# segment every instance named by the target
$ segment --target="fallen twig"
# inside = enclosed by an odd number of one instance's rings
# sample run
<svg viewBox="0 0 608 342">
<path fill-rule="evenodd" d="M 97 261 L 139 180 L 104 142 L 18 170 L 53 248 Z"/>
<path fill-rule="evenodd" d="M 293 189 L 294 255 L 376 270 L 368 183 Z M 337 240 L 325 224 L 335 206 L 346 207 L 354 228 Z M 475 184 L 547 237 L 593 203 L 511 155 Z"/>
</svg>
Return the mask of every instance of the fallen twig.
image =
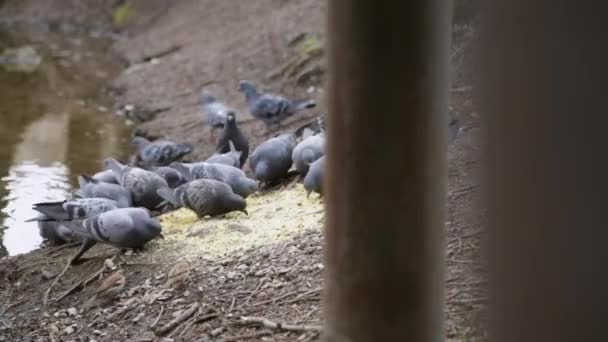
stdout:
<svg viewBox="0 0 608 342">
<path fill-rule="evenodd" d="M 256 307 L 268 304 L 272 304 L 276 303 L 280 300 L 284 299 L 291 296 L 295 294 L 301 293 L 301 291 L 293 291 L 279 297 L 264 301 L 256 303 L 250 306 L 251 307 Z M 296 302 L 311 295 L 312 294 L 323 291 L 322 290 L 322 288 L 318 288 L 311 290 L 301 294 L 301 295 L 289 301 L 285 302 L 285 303 L 289 304 L 290 303 Z"/>
<path fill-rule="evenodd" d="M 52 289 L 63 276 L 67 271 L 71 265 L 71 259 L 69 259 L 66 265 L 59 275 L 57 275 L 51 284 L 44 293 L 43 295 L 42 302 L 44 306 L 47 306 L 48 302 L 48 297 Z M 105 269 L 105 264 L 104 267 Z"/>
<path fill-rule="evenodd" d="M 196 318 L 194 321 L 195 324 L 198 324 L 206 322 L 219 317 L 219 314 L 217 313 L 210 313 Z"/>
<path fill-rule="evenodd" d="M 254 333 L 250 334 L 242 335 L 227 337 L 221 340 L 221 342 L 226 342 L 241 341 L 258 337 L 267 336 L 272 334 L 272 332 L 270 331 L 261 331 Z"/>
<path fill-rule="evenodd" d="M 321 326 L 313 325 L 299 325 L 277 322 L 261 317 L 251 317 L 242 316 L 240 319 L 239 324 L 249 324 L 256 325 L 264 327 L 275 330 L 287 331 L 302 332 L 308 331 L 313 332 L 321 332 L 322 328 Z"/>
<path fill-rule="evenodd" d="M 112 320 L 116 317 L 120 317 L 121 316 L 128 311 L 134 308 L 138 305 L 140 301 L 137 297 L 135 297 L 125 302 L 124 306 L 114 312 L 108 316 L 108 320 Z"/>
<path fill-rule="evenodd" d="M 199 303 L 195 301 L 190 307 L 177 317 L 156 331 L 155 333 L 158 337 L 164 335 L 178 326 L 178 325 L 187 320 L 197 311 L 199 307 Z"/>
<path fill-rule="evenodd" d="M 100 276 L 107 268 L 106 264 L 104 262 L 101 268 L 97 271 L 91 275 L 86 278 L 83 279 L 78 282 L 70 288 L 53 300 L 53 303 L 57 302 L 76 291 L 82 286 L 83 288 L 96 278 Z M 116 256 L 116 254 L 109 259 L 113 261 Z"/>
<path fill-rule="evenodd" d="M 263 284 L 265 279 L 261 278 L 257 286 L 240 306 L 240 308 L 248 304 L 248 303 L 253 296 L 256 295 Z"/>
<path fill-rule="evenodd" d="M 458 190 L 453 191 L 448 194 L 448 197 L 451 199 L 455 199 L 470 192 L 475 189 L 480 185 L 478 184 L 475 184 L 468 186 Z"/>
<path fill-rule="evenodd" d="M 164 304 L 163 306 L 162 304 L 161 309 L 157 317 L 154 321 L 150 326 L 150 328 L 154 328 L 160 319 L 160 318 L 162 315 L 164 311 Z"/>
</svg>

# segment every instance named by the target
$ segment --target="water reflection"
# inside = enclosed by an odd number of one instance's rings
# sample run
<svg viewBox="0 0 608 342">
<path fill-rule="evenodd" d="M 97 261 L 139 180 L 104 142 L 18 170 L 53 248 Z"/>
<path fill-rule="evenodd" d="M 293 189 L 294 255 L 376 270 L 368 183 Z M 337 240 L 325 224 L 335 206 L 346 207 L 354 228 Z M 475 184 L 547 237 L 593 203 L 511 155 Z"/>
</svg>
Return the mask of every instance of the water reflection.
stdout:
<svg viewBox="0 0 608 342">
<path fill-rule="evenodd" d="M 124 147 L 128 132 L 123 122 L 99 111 L 98 106 L 108 103 L 98 95 L 106 80 L 98 77 L 99 72 L 111 76 L 118 68 L 107 54 L 108 42 L 70 37 L 55 36 L 49 33 L 42 41 L 34 45 L 43 58 L 42 63 L 34 73 L 7 72 L 0 69 L 0 256 L 24 253 L 37 247 L 41 241 L 36 224 L 23 222 L 37 215 L 31 208 L 34 202 L 64 200 L 76 183 L 76 177 L 80 174 L 90 174 L 99 170 L 102 160 L 109 156 L 124 158 L 129 149 Z M 23 32 L 8 34 L 0 31 L 0 48 L 31 44 L 30 37 L 14 36 Z M 75 55 L 89 57 L 75 59 Z"/>
<path fill-rule="evenodd" d="M 33 203 L 41 201 L 56 201 L 65 199 L 70 188 L 67 167 L 60 163 L 55 163 L 49 166 L 41 166 L 31 162 L 23 162 L 11 167 L 8 176 L 1 178 L 8 193 L 3 199 L 6 205 L 2 212 L 5 216 L 3 224 L 6 228 L 4 234 L 4 245 L 9 255 L 13 255 L 30 251 L 42 242 L 35 222 L 24 222 L 38 214 L 31 209 Z"/>
</svg>

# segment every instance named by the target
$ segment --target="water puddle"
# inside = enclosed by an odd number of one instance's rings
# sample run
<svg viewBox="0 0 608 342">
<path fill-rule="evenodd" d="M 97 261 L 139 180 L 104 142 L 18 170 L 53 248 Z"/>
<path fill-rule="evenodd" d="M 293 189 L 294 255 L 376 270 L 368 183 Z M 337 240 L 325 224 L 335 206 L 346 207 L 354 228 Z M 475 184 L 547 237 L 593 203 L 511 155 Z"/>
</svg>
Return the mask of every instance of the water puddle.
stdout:
<svg viewBox="0 0 608 342">
<path fill-rule="evenodd" d="M 128 136 L 129 130 L 122 120 L 108 113 L 111 103 L 109 99 L 101 95 L 103 86 L 121 68 L 108 53 L 109 40 L 75 36 L 69 37 L 50 32 L 25 33 L 22 29 L 14 32 L 0 31 L 0 53 L 8 48 L 31 46 L 43 59 L 33 72 L 9 71 L 5 68 L 0 68 L 0 256 L 24 253 L 38 247 L 41 242 L 36 224 L 23 222 L 37 214 L 30 208 L 33 202 L 63 200 L 77 184 L 77 176 L 84 173 L 90 174 L 99 170 L 102 160 L 109 156 L 125 158 L 129 151 Z"/>
</svg>

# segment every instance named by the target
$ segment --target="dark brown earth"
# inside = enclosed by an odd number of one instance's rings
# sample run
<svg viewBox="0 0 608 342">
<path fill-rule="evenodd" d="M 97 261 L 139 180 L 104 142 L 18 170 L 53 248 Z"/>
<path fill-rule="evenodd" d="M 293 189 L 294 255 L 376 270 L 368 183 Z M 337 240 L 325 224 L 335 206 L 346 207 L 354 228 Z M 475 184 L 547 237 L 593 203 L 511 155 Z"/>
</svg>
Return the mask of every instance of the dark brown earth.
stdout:
<svg viewBox="0 0 608 342">
<path fill-rule="evenodd" d="M 256 145 L 265 137 L 258 136 L 261 126 L 245 114 L 243 97 L 236 90 L 238 79 L 251 79 L 270 90 L 297 97 L 311 96 L 320 103 L 317 108 L 290 120 L 286 126 L 294 128 L 324 112 L 324 28 L 325 0 L 288 0 L 224 1 L 211 0 L 153 1 L 133 1 L 133 16 L 121 28 L 111 24 L 115 10 L 104 1 L 50 0 L 42 10 L 39 1 L 6 1 L 0 3 L 0 23 L 19 21 L 24 25 L 45 23 L 89 34 L 101 32 L 106 35 L 120 33 L 110 52 L 126 62 L 121 75 L 107 85 L 107 89 L 116 99 L 116 111 L 127 105 L 135 105 L 135 112 L 129 114 L 141 134 L 195 144 L 193 159 L 203 158 L 213 151 L 198 105 L 198 93 L 202 85 L 208 86 L 224 100 L 238 109 L 241 125 Z M 102 280 L 113 272 L 107 269 L 61 300 L 44 308 L 40 298 L 62 267 L 73 248 L 44 248 L 25 255 L 3 259 L 0 263 L 0 341 L 145 341 L 162 340 L 157 335 L 184 341 L 256 341 L 260 340 L 295 341 L 316 341 L 322 320 L 321 302 L 323 238 L 320 231 L 311 229 L 291 240 L 252 250 L 240 251 L 221 260 L 195 259 L 184 289 L 164 290 L 167 273 L 180 257 L 176 254 L 159 260 L 147 258 L 150 248 L 136 254 L 115 256 L 114 266 L 128 273 L 128 280 L 120 299 L 113 304 L 81 310 Z M 445 331 L 449 340 L 460 341 L 486 340 L 486 332 L 482 327 L 486 302 L 485 275 L 480 249 L 483 220 L 475 205 L 479 177 L 478 118 L 472 102 L 471 47 L 474 35 L 469 22 L 454 27 L 452 55 L 451 113 L 461 121 L 466 130 L 449 149 L 448 190 L 446 229 L 446 312 Z M 87 261 L 71 268 L 53 290 L 51 300 L 97 272 L 114 253 L 115 249 L 95 247 Z M 265 317 L 272 321 L 293 324 L 270 328 L 244 322 L 243 317 Z M 159 329 L 183 312 L 192 314 L 174 328 L 162 333 Z"/>
</svg>

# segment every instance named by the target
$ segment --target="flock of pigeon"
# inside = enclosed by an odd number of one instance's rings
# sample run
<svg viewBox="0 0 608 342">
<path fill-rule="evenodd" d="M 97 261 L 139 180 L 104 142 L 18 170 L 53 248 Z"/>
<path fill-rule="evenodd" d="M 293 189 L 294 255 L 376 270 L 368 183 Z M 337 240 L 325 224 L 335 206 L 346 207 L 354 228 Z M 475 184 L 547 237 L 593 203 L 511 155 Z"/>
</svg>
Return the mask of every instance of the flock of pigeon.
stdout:
<svg viewBox="0 0 608 342">
<path fill-rule="evenodd" d="M 217 152 L 204 161 L 190 163 L 180 162 L 182 158 L 192 152 L 192 146 L 165 140 L 150 141 L 142 137 L 135 137 L 132 142 L 137 152 L 137 164 L 131 166 L 110 158 L 104 161 L 105 170 L 90 177 L 83 175 L 79 177 L 80 188 L 71 199 L 59 202 L 36 203 L 32 208 L 40 213 L 34 220 L 38 222 L 41 236 L 53 243 L 80 241 L 82 246 L 69 262 L 76 262 L 87 250 L 97 243 L 106 243 L 121 248 L 140 248 L 149 241 L 162 236 L 160 223 L 150 214 L 166 207 L 184 207 L 190 209 L 200 218 L 221 215 L 236 211 L 247 213 L 246 198 L 263 186 L 279 181 L 286 176 L 293 165 L 303 179 L 303 183 L 309 195 L 313 191 L 321 195 L 324 157 L 324 130 L 308 130 L 297 145 L 295 132 L 279 134 L 256 147 L 250 155 L 248 139 L 238 127 L 235 110 L 215 98 L 210 92 L 203 90 L 201 95 L 202 109 L 209 127 L 222 130 L 217 142 Z M 305 109 L 315 107 L 314 100 L 291 100 L 279 95 L 259 92 L 251 81 L 241 81 L 238 88 L 245 96 L 247 106 L 252 116 L 264 123 L 268 127 L 279 126 L 283 120 Z M 252 179 L 242 169 L 248 160 Z"/>
</svg>

